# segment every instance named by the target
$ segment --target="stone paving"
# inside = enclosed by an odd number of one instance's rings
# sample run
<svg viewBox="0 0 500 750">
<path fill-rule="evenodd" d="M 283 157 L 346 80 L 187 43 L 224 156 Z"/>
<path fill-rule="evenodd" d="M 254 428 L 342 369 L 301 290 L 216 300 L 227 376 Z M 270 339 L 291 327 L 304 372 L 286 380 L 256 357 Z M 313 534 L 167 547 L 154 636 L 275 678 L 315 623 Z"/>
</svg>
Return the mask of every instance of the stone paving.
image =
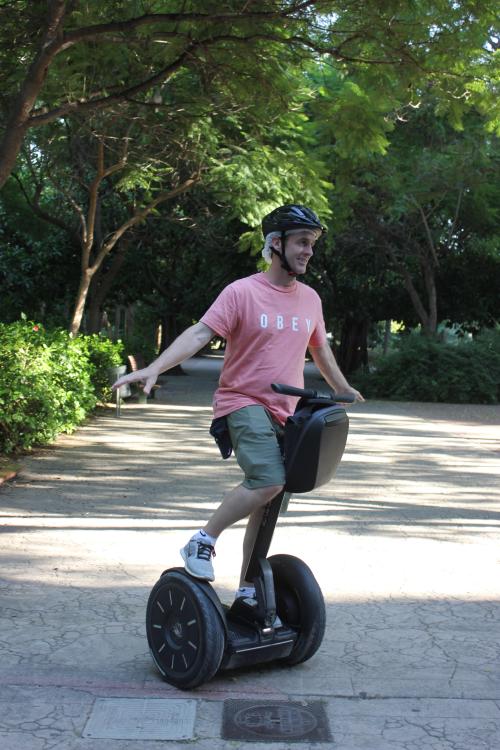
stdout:
<svg viewBox="0 0 500 750">
<path fill-rule="evenodd" d="M 327 600 L 327 632 L 320 651 L 308 662 L 296 667 L 264 666 L 221 674 L 198 690 L 185 694 L 162 682 L 149 656 L 144 631 L 145 607 L 149 591 L 163 569 L 179 563 L 178 549 L 217 504 L 222 493 L 240 480 L 236 462 L 222 462 L 208 434 L 211 395 L 218 372 L 202 359 L 188 363 L 189 377 L 168 377 L 156 403 L 124 405 L 119 420 L 111 409 L 91 420 L 74 435 L 60 438 L 56 445 L 25 459 L 18 478 L 0 487 L 1 559 L 0 582 L 0 749 L 5 750 L 134 750 L 165 747 L 167 741 L 89 737 L 90 717 L 101 699 L 122 699 L 125 709 L 133 698 L 158 711 L 171 700 L 196 701 L 194 727 L 189 740 L 168 740 L 167 748 L 286 748 L 289 742 L 240 742 L 220 739 L 223 703 L 230 699 L 282 701 L 322 701 L 327 709 L 332 740 L 323 744 L 292 743 L 298 749 L 315 746 L 354 750 L 496 750 L 500 747 L 500 482 L 499 407 L 368 402 L 350 409 L 351 427 L 347 450 L 336 480 L 326 487 L 294 499 L 276 531 L 271 550 L 299 555 L 312 567 Z M 224 533 L 217 544 L 216 588 L 222 599 L 230 600 L 236 581 L 244 526 L 240 525 Z"/>
</svg>

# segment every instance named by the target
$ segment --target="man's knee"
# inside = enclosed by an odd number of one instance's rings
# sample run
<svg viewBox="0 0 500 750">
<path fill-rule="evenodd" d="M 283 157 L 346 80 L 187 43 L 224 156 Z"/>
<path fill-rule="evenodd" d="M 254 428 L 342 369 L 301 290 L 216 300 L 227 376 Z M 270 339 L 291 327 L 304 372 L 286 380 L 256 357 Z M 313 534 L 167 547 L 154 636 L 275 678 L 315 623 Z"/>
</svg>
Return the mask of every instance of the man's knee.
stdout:
<svg viewBox="0 0 500 750">
<path fill-rule="evenodd" d="M 256 497 L 259 496 L 259 505 L 266 504 L 276 497 L 283 489 L 285 485 L 272 485 L 259 488 L 251 491 L 257 493 Z"/>
</svg>

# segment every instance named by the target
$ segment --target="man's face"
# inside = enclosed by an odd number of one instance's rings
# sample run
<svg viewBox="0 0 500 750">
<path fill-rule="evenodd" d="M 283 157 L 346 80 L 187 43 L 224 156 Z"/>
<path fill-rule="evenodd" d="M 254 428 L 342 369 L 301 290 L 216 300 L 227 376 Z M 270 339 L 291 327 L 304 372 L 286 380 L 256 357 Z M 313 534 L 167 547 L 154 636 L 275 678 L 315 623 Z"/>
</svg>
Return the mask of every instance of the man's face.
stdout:
<svg viewBox="0 0 500 750">
<path fill-rule="evenodd" d="M 304 230 L 295 234 L 287 235 L 285 242 L 285 250 L 286 258 L 293 272 L 300 274 L 304 274 L 306 270 L 308 262 L 313 255 L 313 250 L 317 237 L 315 231 Z M 281 244 L 278 238 L 278 249 L 281 250 Z"/>
</svg>

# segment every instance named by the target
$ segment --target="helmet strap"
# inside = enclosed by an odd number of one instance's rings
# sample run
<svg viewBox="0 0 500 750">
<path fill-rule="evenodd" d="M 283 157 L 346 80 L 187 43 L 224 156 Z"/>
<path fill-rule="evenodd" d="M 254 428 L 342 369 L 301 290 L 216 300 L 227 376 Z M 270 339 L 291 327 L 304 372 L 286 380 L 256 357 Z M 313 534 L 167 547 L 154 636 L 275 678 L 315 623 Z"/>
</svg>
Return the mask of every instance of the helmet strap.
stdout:
<svg viewBox="0 0 500 750">
<path fill-rule="evenodd" d="M 285 238 L 286 234 L 284 230 L 281 233 L 281 252 L 278 252 L 275 248 L 271 246 L 271 251 L 280 258 L 281 263 L 281 267 L 291 276 L 297 276 L 297 273 L 293 271 L 288 262 L 285 252 Z"/>
</svg>

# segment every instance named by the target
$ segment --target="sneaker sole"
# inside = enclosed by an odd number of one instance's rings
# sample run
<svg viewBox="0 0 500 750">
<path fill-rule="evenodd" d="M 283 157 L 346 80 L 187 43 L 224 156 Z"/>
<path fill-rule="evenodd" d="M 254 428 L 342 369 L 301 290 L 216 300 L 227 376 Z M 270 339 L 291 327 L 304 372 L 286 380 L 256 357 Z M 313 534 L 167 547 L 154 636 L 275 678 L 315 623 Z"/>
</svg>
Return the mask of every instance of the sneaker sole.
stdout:
<svg viewBox="0 0 500 750">
<path fill-rule="evenodd" d="M 187 556 L 183 548 L 181 548 L 180 553 L 183 560 L 185 569 L 192 577 L 202 580 L 211 582 L 215 580 L 215 576 L 209 577 L 200 575 L 193 572 L 189 569 L 188 563 Z"/>
</svg>

